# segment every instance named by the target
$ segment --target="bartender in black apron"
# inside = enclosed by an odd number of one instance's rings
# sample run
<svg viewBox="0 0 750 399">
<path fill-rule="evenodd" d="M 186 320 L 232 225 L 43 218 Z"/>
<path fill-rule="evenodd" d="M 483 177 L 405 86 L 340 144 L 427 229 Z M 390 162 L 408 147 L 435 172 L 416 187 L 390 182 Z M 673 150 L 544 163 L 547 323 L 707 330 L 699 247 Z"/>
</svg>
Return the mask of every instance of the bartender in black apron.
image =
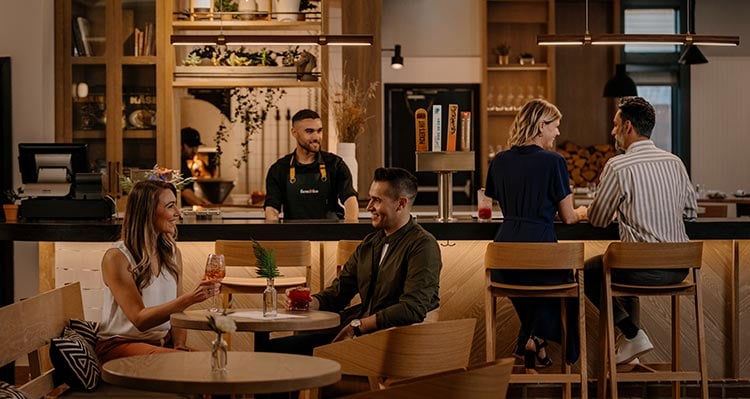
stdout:
<svg viewBox="0 0 750 399">
<path fill-rule="evenodd" d="M 319 115 L 314 111 L 307 109 L 298 112 L 293 116 L 291 132 L 297 142 L 295 150 L 275 162 L 269 169 L 266 176 L 266 188 L 267 194 L 264 204 L 265 221 L 279 221 L 279 213 L 283 211 L 284 219 L 337 219 L 356 220 L 358 216 L 357 191 L 353 188 L 351 172 L 339 156 L 322 150 L 321 143 L 323 136 L 323 125 Z"/>
<path fill-rule="evenodd" d="M 318 152 L 316 165 L 318 169 L 319 173 L 297 173 L 297 168 L 304 167 L 310 167 L 310 165 L 298 165 L 294 156 L 291 157 L 289 167 L 289 174 L 286 184 L 286 195 L 287 203 L 294 205 L 284 207 L 285 219 L 338 219 L 339 215 L 331 211 L 329 201 L 330 193 L 332 189 L 322 154 Z M 343 218 L 343 208 L 341 214 Z"/>
</svg>

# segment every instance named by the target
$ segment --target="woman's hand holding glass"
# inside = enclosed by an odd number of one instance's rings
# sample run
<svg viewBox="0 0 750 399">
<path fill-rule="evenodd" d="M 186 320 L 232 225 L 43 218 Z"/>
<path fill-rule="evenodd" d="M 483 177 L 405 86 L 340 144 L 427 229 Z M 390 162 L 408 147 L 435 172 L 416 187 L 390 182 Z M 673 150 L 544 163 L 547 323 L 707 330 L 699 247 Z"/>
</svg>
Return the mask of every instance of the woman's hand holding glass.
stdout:
<svg viewBox="0 0 750 399">
<path fill-rule="evenodd" d="M 226 271 L 225 267 L 224 256 L 220 254 L 209 254 L 206 262 L 205 273 L 203 280 L 220 282 L 225 276 Z M 214 288 L 209 288 L 210 292 L 209 293 L 212 298 L 212 305 L 210 309 L 211 312 L 218 312 L 218 308 L 216 304 L 216 297 L 220 292 L 220 284 L 216 284 Z"/>
</svg>

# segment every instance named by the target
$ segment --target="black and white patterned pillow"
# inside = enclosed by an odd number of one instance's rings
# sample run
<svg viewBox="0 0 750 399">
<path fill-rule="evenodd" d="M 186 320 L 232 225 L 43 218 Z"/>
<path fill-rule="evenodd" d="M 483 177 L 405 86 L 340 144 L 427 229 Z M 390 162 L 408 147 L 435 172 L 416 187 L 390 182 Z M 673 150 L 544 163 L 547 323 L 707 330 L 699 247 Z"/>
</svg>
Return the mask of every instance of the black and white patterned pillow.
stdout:
<svg viewBox="0 0 750 399">
<path fill-rule="evenodd" d="M 15 386 L 7 383 L 3 381 L 0 381 L 0 399 L 30 399 L 32 398 L 22 391 L 18 390 Z"/>
<path fill-rule="evenodd" d="M 90 346 L 92 350 L 95 350 L 98 339 L 98 323 L 91 321 L 87 321 L 75 319 L 69 319 L 69 327 L 83 337 Z"/>
<path fill-rule="evenodd" d="M 92 391 L 96 389 L 100 380 L 101 373 L 99 363 L 93 348 L 89 344 L 80 334 L 66 326 L 61 337 L 52 339 L 50 345 L 50 357 L 55 369 L 62 381 L 73 388 L 88 391 Z"/>
</svg>

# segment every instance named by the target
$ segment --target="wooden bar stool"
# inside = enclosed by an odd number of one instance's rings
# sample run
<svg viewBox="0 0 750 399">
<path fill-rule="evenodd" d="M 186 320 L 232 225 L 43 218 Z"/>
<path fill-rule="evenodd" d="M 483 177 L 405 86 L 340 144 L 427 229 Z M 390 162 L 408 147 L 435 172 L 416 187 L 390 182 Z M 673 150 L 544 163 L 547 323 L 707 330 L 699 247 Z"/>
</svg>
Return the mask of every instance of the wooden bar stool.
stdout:
<svg viewBox="0 0 750 399">
<path fill-rule="evenodd" d="M 699 270 L 701 266 L 702 252 L 702 242 L 674 243 L 622 243 L 616 242 L 609 245 L 603 257 L 604 268 L 603 273 L 602 308 L 600 318 L 600 337 L 602 344 L 602 358 L 600 374 L 598 382 L 598 396 L 603 399 L 606 395 L 608 373 L 611 382 L 610 389 L 612 398 L 617 398 L 617 382 L 622 381 L 672 381 L 672 398 L 680 398 L 680 381 L 701 381 L 701 398 L 708 399 L 708 392 L 702 295 Z M 613 300 L 614 296 L 671 296 L 672 322 L 672 357 L 671 364 L 639 364 L 631 371 L 617 370 L 615 359 L 615 342 L 613 312 Z M 680 309 L 679 298 L 683 295 L 693 295 L 695 304 L 697 349 L 699 371 L 681 371 L 680 366 Z M 692 281 L 686 280 L 677 284 L 656 286 L 632 285 L 612 283 L 611 269 L 691 269 L 693 277 Z"/>
<path fill-rule="evenodd" d="M 571 383 L 581 383 L 581 399 L 587 398 L 587 369 L 584 283 L 583 278 L 584 256 L 584 243 L 492 243 L 488 244 L 485 255 L 486 286 L 485 299 L 486 325 L 486 349 L 487 361 L 495 361 L 496 332 L 496 297 L 513 297 L 560 298 L 562 322 L 562 359 L 559 373 L 519 374 L 511 374 L 510 383 L 564 383 L 564 398 L 571 398 Z M 576 277 L 575 282 L 552 285 L 516 285 L 492 282 L 491 273 L 492 269 L 538 270 L 542 272 L 554 270 L 573 270 Z M 580 370 L 578 374 L 571 374 L 571 366 L 565 362 L 567 349 L 566 340 L 568 329 L 566 323 L 566 310 L 564 298 L 577 298 L 579 314 L 580 362 Z"/>
</svg>

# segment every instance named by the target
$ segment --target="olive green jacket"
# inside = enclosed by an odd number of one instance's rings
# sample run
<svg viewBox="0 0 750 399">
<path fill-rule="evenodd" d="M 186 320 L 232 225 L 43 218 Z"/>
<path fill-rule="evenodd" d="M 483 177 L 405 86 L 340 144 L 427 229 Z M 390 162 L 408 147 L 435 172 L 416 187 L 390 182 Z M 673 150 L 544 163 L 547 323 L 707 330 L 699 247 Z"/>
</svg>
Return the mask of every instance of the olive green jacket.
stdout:
<svg viewBox="0 0 750 399">
<path fill-rule="evenodd" d="M 340 274 L 328 288 L 315 295 L 320 304 L 320 310 L 342 311 L 356 294 L 360 294 L 362 305 L 358 317 L 376 314 L 377 328 L 380 329 L 422 322 L 427 312 L 439 307 L 439 278 L 442 265 L 440 249 L 434 237 L 411 219 L 405 226 L 386 238 L 383 229 L 368 235 L 357 248 L 344 265 Z M 374 259 L 379 259 L 382 248 L 387 241 L 389 246 L 381 264 L 374 269 Z M 371 286 L 374 270 L 376 275 L 375 286 Z"/>
</svg>

